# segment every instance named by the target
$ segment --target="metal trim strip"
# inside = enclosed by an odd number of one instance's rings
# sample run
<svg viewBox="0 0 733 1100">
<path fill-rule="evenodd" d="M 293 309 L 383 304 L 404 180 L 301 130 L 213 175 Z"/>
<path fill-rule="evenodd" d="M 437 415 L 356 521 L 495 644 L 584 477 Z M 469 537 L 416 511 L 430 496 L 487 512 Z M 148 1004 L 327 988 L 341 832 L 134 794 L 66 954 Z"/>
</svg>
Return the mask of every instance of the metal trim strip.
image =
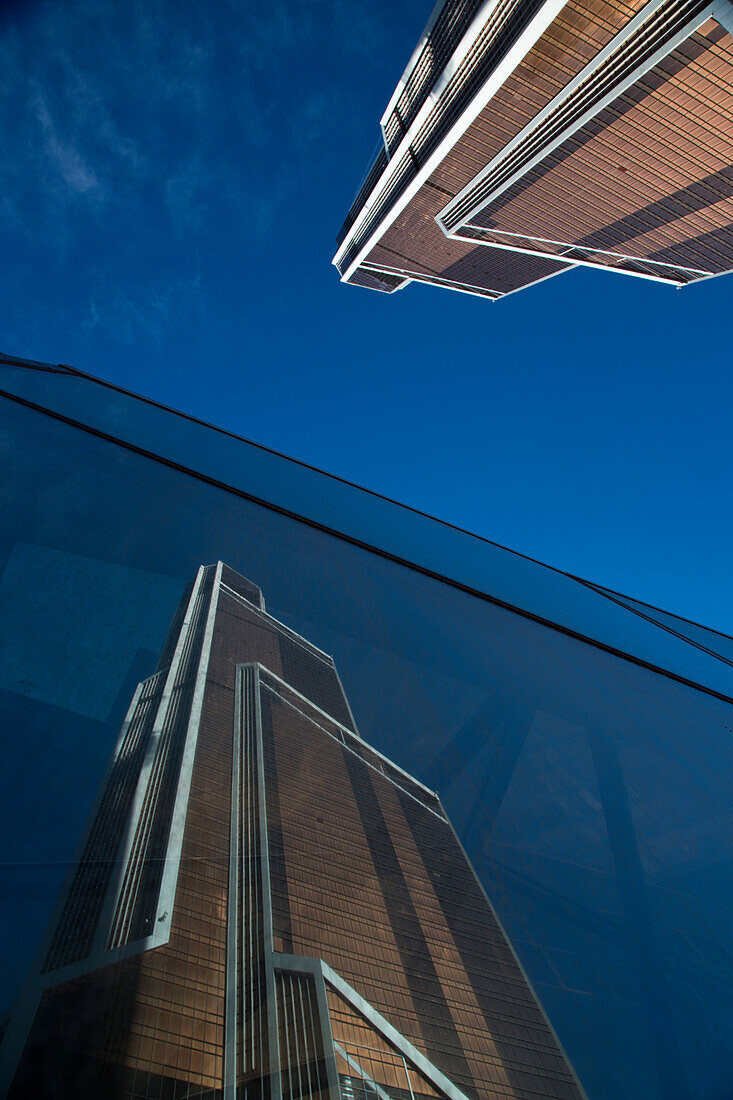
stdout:
<svg viewBox="0 0 733 1100">
<path fill-rule="evenodd" d="M 638 666 L 728 703 L 733 703 L 733 696 L 616 647 L 573 628 L 546 618 L 494 595 L 355 536 L 221 480 L 187 465 L 161 455 L 8 390 L 0 389 L 0 397 L 142 457 L 250 502 L 390 561 L 457 590 L 515 614 Z M 580 580 L 574 575 L 507 548 L 468 531 L 365 489 L 367 493 L 483 542 L 575 581 Z M 147 399 L 110 385 L 114 389 L 148 403 Z M 166 406 L 150 403 L 167 411 Z M 81 377 L 96 381 L 80 372 Z M 179 413 L 186 419 L 197 420 Z M 328 474 L 337 481 L 344 480 Z"/>
<path fill-rule="evenodd" d="M 514 44 L 492 72 L 480 91 L 461 114 L 421 169 L 370 234 L 342 275 L 341 281 L 346 281 L 415 195 L 511 73 L 519 64 L 564 6 L 567 0 L 546 0 Z M 352 245 L 354 239 L 363 228 L 376 201 L 382 194 L 400 166 L 403 150 L 407 151 L 427 116 L 426 108 L 432 109 L 433 103 L 428 99 L 389 162 L 380 180 L 334 256 L 332 263 L 336 266 Z"/>
<path fill-rule="evenodd" d="M 700 13 L 692 16 L 684 26 L 633 69 L 627 76 L 566 127 L 560 133 L 487 196 L 474 204 L 456 222 L 450 217 L 453 212 L 465 204 L 472 192 L 493 172 L 556 111 L 572 98 L 575 92 L 638 33 L 642 33 L 645 24 L 664 9 L 673 7 L 677 0 L 650 0 L 638 14 L 528 123 L 507 144 L 470 182 L 447 203 L 435 220 L 448 238 L 452 239 L 463 226 L 549 155 L 555 149 L 632 85 L 686 39 L 713 14 L 715 3 L 707 5 Z"/>
</svg>

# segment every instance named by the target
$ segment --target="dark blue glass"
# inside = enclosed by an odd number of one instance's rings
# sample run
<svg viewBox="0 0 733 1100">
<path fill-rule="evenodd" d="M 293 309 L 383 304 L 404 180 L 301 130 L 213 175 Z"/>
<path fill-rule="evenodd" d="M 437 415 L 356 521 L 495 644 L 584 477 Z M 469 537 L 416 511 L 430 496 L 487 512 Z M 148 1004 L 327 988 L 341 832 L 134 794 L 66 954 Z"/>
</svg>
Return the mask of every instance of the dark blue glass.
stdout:
<svg viewBox="0 0 733 1100">
<path fill-rule="evenodd" d="M 362 736 L 439 792 L 515 949 L 591 1099 L 724 1100 L 733 1090 L 733 825 L 730 808 L 733 708 L 729 702 L 623 658 L 11 400 L 1 400 L 0 411 L 4 470 L 0 543 L 0 698 L 3 762 L 0 793 L 2 997 L 9 1004 L 29 968 L 98 788 L 134 685 L 151 671 L 182 591 L 200 564 L 221 559 L 263 587 L 271 612 L 334 656 Z M 723 692 L 730 671 L 724 639 L 699 627 L 612 599 L 555 572 L 263 451 L 82 379 L 18 369 L 4 384 L 25 397 L 260 497 L 501 598 Z"/>
<path fill-rule="evenodd" d="M 173 462 L 188 467 L 281 508 L 453 580 L 505 603 L 728 695 L 733 694 L 732 643 L 711 632 L 703 645 L 697 644 L 699 629 L 681 620 L 667 621 L 664 616 L 628 615 L 638 607 L 610 598 L 604 589 L 579 583 L 568 575 L 494 544 L 233 436 L 119 392 L 99 382 L 76 374 L 16 367 L 0 358 L 0 389 L 15 394 Z"/>
</svg>

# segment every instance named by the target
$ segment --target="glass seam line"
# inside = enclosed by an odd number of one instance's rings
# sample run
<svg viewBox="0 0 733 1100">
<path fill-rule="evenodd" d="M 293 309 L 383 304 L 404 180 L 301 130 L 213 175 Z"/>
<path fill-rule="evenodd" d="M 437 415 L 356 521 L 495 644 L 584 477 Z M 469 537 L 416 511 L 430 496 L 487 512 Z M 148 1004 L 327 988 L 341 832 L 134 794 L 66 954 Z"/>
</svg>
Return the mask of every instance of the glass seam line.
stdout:
<svg viewBox="0 0 733 1100">
<path fill-rule="evenodd" d="M 677 613 L 666 610 L 641 599 L 588 580 L 567 572 L 569 578 L 595 590 L 598 594 L 607 597 L 618 597 L 621 601 L 626 600 L 638 603 L 650 610 L 669 616 L 687 624 L 714 634 L 729 641 L 733 641 L 733 636 L 713 627 L 707 626 Z M 550 566 L 547 568 L 555 568 Z"/>
<path fill-rule="evenodd" d="M 706 654 L 733 668 L 733 660 L 705 646 L 700 642 L 688 637 L 670 626 L 659 622 L 654 617 L 634 608 L 628 608 L 641 619 L 659 627 L 671 635 L 683 641 Z M 615 605 L 627 609 L 628 605 L 624 603 L 622 598 L 618 598 L 609 591 L 600 590 L 590 582 L 578 579 L 579 583 L 591 589 Z M 673 614 L 664 612 L 659 609 L 662 614 Z M 701 627 L 704 631 L 709 628 Z M 690 625 L 700 625 L 692 623 Z"/>
<path fill-rule="evenodd" d="M 290 462 L 304 470 L 308 470 L 330 480 L 357 490 L 358 492 L 367 494 L 410 513 L 415 516 L 421 516 L 441 526 L 478 540 L 507 553 L 511 553 L 513 557 L 532 562 L 563 576 L 569 576 L 572 581 L 578 580 L 576 576 L 539 559 L 505 546 L 500 542 L 496 542 L 457 524 L 451 524 L 450 520 L 430 515 L 429 511 L 423 511 L 383 493 L 379 493 L 376 489 L 350 481 L 348 477 L 344 477 L 299 459 L 295 459 L 292 454 L 286 454 L 264 444 L 248 438 L 228 429 L 197 417 L 156 400 L 152 397 L 146 397 L 142 394 L 137 394 L 131 389 L 127 389 L 112 382 L 107 382 L 105 378 L 99 378 L 66 363 L 60 363 L 56 366 L 31 360 L 17 359 L 11 355 L 5 355 L 0 351 L 0 363 L 9 366 L 19 366 L 28 370 L 34 370 L 54 374 L 83 378 L 87 381 L 114 391 L 113 392 L 132 399 L 180 418 L 212 431 L 241 443 L 245 443 L 267 454 L 273 454 L 275 458 Z M 36 406 L 42 411 L 47 412 L 52 416 L 58 416 L 63 418 L 64 414 L 56 414 L 52 409 L 48 409 L 43 406 Z M 12 397 L 21 401 L 25 399 L 0 389 L 0 395 L 8 397 Z M 80 427 L 76 421 L 69 421 Z M 674 615 L 673 611 L 665 614 Z M 408 278 L 417 278 L 412 275 Z M 706 626 L 702 629 L 711 629 Z"/>
<path fill-rule="evenodd" d="M 394 506 L 413 515 L 417 515 L 439 525 L 501 550 L 506 553 L 576 581 L 582 579 L 573 574 L 464 528 L 381 493 L 272 448 L 209 422 L 66 364 L 50 365 L 38 362 L 10 357 L 0 352 L 0 364 L 38 370 L 73 377 L 78 377 L 205 428 L 252 447 Z M 64 414 L 57 413 L 43 406 L 30 405 L 40 410 L 64 419 Z M 0 394 L 22 402 L 27 400 L 0 389 Z M 97 430 L 72 420 L 68 421 L 76 426 L 82 426 L 91 431 Z M 674 612 L 664 612 L 678 618 Z M 590 586 L 598 582 L 586 581 Z M 733 639 L 733 635 L 721 635 Z M 695 624 L 711 630 L 702 624 Z"/>
<path fill-rule="evenodd" d="M 0 364 L 13 366 L 72 377 L 78 377 L 225 436 L 253 447 L 259 450 L 390 504 L 402 510 L 429 520 L 444 527 L 501 550 L 513 556 L 540 566 L 566 578 L 586 585 L 596 590 L 614 591 L 607 586 L 603 586 L 499 543 L 486 537 L 369 488 L 274 449 L 187 413 L 66 364 L 53 365 L 6 355 L 0 351 Z M 623 596 L 652 608 L 733 641 L 732 635 L 651 604 L 636 597 Z M 38 406 L 39 410 L 55 415 L 51 410 Z M 10 393 L 0 390 L 1 395 L 13 397 Z M 318 523 L 303 518 L 304 522 Z M 661 624 L 656 624 L 662 629 L 667 629 Z M 633 608 L 628 608 L 632 613 L 636 613 Z M 625 594 L 614 592 L 617 596 Z"/>
<path fill-rule="evenodd" d="M 108 442 L 222 490 L 344 541 L 472 596 L 478 598 L 618 657 L 733 705 L 733 697 L 619 649 L 592 637 L 518 607 L 487 593 L 340 531 L 198 471 L 103 431 L 0 388 L 0 396 Z"/>
</svg>

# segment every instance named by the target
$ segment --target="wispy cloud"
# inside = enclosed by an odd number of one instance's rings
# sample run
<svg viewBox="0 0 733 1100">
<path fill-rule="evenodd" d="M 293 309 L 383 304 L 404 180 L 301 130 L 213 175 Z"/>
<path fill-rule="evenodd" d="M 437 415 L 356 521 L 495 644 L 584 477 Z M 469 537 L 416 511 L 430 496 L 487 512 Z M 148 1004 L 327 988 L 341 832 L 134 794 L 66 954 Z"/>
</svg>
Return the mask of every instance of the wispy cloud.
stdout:
<svg viewBox="0 0 733 1100">
<path fill-rule="evenodd" d="M 162 350 L 173 326 L 185 315 L 190 321 L 193 315 L 200 315 L 201 289 L 200 274 L 168 281 L 147 281 L 141 285 L 124 287 L 111 285 L 107 277 L 101 277 L 90 298 L 83 324 L 84 329 L 89 332 L 97 330 L 125 345 L 132 347 L 147 342 Z"/>
<path fill-rule="evenodd" d="M 347 16 L 332 0 L 273 0 L 265 6 L 224 0 L 216 5 L 175 4 L 170 0 L 136 0 L 120 6 L 110 0 L 71 0 L 64 4 L 18 5 L 15 23 L 0 24 L 0 136 L 5 152 L 4 191 L 43 202 L 149 203 L 157 198 L 173 217 L 190 218 L 201 205 L 203 186 L 211 196 L 214 178 L 224 201 L 231 199 L 231 177 L 246 186 L 247 176 L 240 171 L 246 154 L 276 142 L 299 153 L 325 136 L 339 105 L 336 90 L 311 78 L 305 87 L 298 78 L 324 50 L 342 51 L 366 65 L 385 34 L 385 16 L 364 0 L 350 3 Z M 270 174 L 278 175 L 283 164 L 271 162 Z"/>
<path fill-rule="evenodd" d="M 66 140 L 60 135 L 52 117 L 46 101 L 42 93 L 38 93 L 35 99 L 35 114 L 42 130 L 43 142 L 49 163 L 52 169 L 56 169 L 62 180 L 74 194 L 91 194 L 101 198 L 103 188 L 96 174 L 85 161 L 81 153 L 72 142 Z"/>
<path fill-rule="evenodd" d="M 327 55 L 359 70 L 372 64 L 385 30 L 385 13 L 367 0 L 351 0 L 348 18 L 332 0 L 271 0 L 267 5 L 225 0 L 211 6 L 175 0 L 65 0 L 65 4 L 39 0 L 0 15 L 0 204 L 0 233 L 33 270 L 34 264 L 56 269 L 58 282 L 73 268 L 79 329 L 89 333 L 112 331 L 116 323 L 122 343 L 143 337 L 156 344 L 204 292 L 200 256 L 218 245 L 234 271 L 234 257 L 262 253 L 270 236 L 294 217 L 313 171 L 333 149 L 349 110 L 337 85 L 323 77 L 321 59 Z"/>
</svg>

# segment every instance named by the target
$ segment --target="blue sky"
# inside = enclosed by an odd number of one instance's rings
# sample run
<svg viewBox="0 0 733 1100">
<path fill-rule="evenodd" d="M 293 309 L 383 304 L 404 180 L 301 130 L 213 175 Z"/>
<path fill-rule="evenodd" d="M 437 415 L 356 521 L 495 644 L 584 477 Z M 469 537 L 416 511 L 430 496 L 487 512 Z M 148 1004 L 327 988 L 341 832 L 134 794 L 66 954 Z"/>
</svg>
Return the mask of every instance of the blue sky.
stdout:
<svg viewBox="0 0 733 1100">
<path fill-rule="evenodd" d="M 0 8 L 0 213 L 2 350 L 24 357 L 71 363 L 382 492 L 542 560 L 728 631 L 733 630 L 729 548 L 732 539 L 730 313 L 732 281 L 724 278 L 679 291 L 642 280 L 580 270 L 497 303 L 417 286 L 390 297 L 342 286 L 331 263 L 334 239 L 378 138 L 378 119 L 429 14 L 429 5 L 402 0 L 275 0 L 265 3 L 15 1 Z"/>
</svg>

